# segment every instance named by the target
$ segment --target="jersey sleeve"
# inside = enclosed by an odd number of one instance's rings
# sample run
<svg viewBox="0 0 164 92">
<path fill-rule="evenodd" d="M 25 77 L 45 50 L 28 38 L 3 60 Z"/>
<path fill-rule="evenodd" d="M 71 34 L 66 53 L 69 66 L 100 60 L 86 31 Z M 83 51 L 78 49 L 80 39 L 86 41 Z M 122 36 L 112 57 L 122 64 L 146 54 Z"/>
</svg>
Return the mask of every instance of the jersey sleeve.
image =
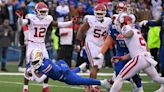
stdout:
<svg viewBox="0 0 164 92">
<path fill-rule="evenodd" d="M 25 16 L 25 20 L 26 18 L 28 20 L 28 24 L 30 24 L 30 22 L 33 17 L 33 15 L 32 14 L 28 14 Z"/>
<path fill-rule="evenodd" d="M 94 22 L 93 18 L 94 17 L 90 15 L 86 15 L 83 20 L 84 24 L 86 21 L 89 25 L 90 26 L 94 25 L 93 24 L 93 20 Z"/>
<path fill-rule="evenodd" d="M 50 15 L 48 15 L 48 19 L 51 23 L 53 21 L 53 17 Z"/>
<path fill-rule="evenodd" d="M 86 23 L 84 22 L 88 22 L 88 15 L 87 15 L 85 16 L 84 17 L 83 22 Z"/>
</svg>

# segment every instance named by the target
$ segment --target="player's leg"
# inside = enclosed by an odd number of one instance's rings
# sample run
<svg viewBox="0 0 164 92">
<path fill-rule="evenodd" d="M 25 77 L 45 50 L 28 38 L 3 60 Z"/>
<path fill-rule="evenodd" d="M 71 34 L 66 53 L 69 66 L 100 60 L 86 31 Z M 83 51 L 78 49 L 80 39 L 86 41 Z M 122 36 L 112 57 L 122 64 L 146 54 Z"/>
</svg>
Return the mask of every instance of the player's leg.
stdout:
<svg viewBox="0 0 164 92">
<path fill-rule="evenodd" d="M 154 66 L 150 65 L 148 66 L 150 67 L 145 68 L 144 71 L 145 72 L 150 76 L 152 80 L 158 83 L 163 84 L 164 84 L 164 77 L 161 77 L 159 76 L 157 71 Z"/>
<path fill-rule="evenodd" d="M 99 85 L 104 86 L 109 89 L 109 82 L 107 80 L 103 80 L 101 81 L 96 79 L 90 78 L 86 78 L 82 77 L 71 71 L 67 73 L 64 77 L 62 81 L 70 85 Z"/>
<path fill-rule="evenodd" d="M 132 78 L 128 79 L 125 79 L 131 82 L 129 83 L 131 83 L 133 88 L 133 92 L 135 92 L 135 90 L 142 90 L 142 85 L 140 76 L 137 74 L 135 74 Z M 121 70 L 129 60 L 125 60 L 123 61 L 119 61 L 121 62 L 114 63 L 114 68 L 116 75 L 117 76 Z"/>
<path fill-rule="evenodd" d="M 43 55 L 45 58 L 49 58 L 49 57 L 46 47 L 44 43 L 40 44 L 39 46 L 42 51 Z M 48 78 L 46 78 L 43 83 L 43 87 L 42 91 L 45 92 L 49 92 Z"/>
<path fill-rule="evenodd" d="M 74 69 L 71 70 L 72 72 L 77 73 L 81 71 L 85 71 L 87 66 L 87 63 L 85 62 L 83 63 L 79 66 L 74 68 Z"/>
<path fill-rule="evenodd" d="M 92 58 L 97 57 L 95 56 L 99 54 L 100 47 L 98 46 L 97 46 L 91 42 L 89 44 L 89 42 L 85 44 L 87 56 L 88 56 L 88 59 L 90 63 L 91 67 L 90 73 L 90 77 L 96 79 L 97 78 L 97 74 L 100 68 L 101 70 L 103 63 L 104 60 L 103 59 L 99 60 L 95 60 Z M 90 90 L 90 87 L 89 88 Z"/>
<path fill-rule="evenodd" d="M 26 61 L 25 59 L 26 63 L 26 66 L 28 64 L 30 60 L 30 56 L 31 52 L 33 49 L 33 43 L 32 45 L 30 41 L 26 47 Z M 23 92 L 28 92 L 28 86 L 29 80 L 24 77 L 24 81 Z M 26 72 L 26 71 L 25 70 L 25 72 Z"/>
<path fill-rule="evenodd" d="M 112 85 L 111 92 L 119 92 L 122 87 L 122 81 L 126 79 L 130 78 L 136 74 L 139 70 L 141 70 L 146 67 L 150 65 L 146 62 L 144 61 L 143 61 L 142 57 L 137 56 L 137 57 L 134 58 L 128 62 L 120 72 L 116 79 L 115 80 L 114 84 Z"/>
</svg>

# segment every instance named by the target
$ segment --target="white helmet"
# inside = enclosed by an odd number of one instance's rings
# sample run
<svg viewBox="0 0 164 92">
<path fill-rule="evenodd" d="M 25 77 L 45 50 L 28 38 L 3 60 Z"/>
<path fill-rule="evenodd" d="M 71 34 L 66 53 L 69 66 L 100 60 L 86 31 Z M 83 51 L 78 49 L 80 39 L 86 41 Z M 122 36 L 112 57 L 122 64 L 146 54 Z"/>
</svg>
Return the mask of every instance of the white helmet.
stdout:
<svg viewBox="0 0 164 92">
<path fill-rule="evenodd" d="M 45 3 L 41 2 L 40 2 L 38 3 L 37 3 L 35 7 L 36 13 L 37 16 L 42 19 L 46 17 L 48 15 L 48 11 L 49 11 L 48 7 Z"/>
<path fill-rule="evenodd" d="M 130 22 L 130 24 L 134 22 L 133 21 L 132 17 L 125 13 L 123 13 L 118 16 L 118 20 L 121 25 L 121 26 L 126 25 L 128 25 Z"/>
<path fill-rule="evenodd" d="M 34 49 L 31 53 L 30 55 L 31 65 L 34 69 L 38 69 L 42 64 L 44 58 L 42 53 L 40 49 Z"/>
<path fill-rule="evenodd" d="M 99 19 L 99 21 L 103 20 L 106 15 L 106 6 L 103 4 L 97 4 L 94 8 L 94 14 L 98 21 Z"/>
</svg>

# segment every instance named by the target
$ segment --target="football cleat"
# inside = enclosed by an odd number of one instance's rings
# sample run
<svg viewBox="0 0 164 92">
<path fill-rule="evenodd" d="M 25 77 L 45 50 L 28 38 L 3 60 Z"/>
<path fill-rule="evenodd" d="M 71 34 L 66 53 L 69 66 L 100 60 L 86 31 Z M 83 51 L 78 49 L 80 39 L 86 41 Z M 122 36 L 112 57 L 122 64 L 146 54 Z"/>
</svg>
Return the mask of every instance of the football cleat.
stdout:
<svg viewBox="0 0 164 92">
<path fill-rule="evenodd" d="M 28 89 L 23 89 L 23 92 L 28 92 Z"/>
<path fill-rule="evenodd" d="M 43 87 L 42 92 L 50 92 L 49 87 L 45 87 L 47 88 L 44 88 Z"/>
</svg>

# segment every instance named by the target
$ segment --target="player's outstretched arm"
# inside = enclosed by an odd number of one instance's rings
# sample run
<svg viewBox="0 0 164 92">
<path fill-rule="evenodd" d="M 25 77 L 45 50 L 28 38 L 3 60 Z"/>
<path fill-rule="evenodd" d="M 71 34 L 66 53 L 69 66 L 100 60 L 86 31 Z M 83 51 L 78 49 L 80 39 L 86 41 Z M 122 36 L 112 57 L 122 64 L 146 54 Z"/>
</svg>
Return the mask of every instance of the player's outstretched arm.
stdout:
<svg viewBox="0 0 164 92">
<path fill-rule="evenodd" d="M 60 22 L 52 21 L 52 26 L 59 27 L 60 28 L 65 27 L 72 26 L 74 22 L 75 23 L 77 21 L 77 17 L 75 17 L 70 21 L 64 22 Z"/>
<path fill-rule="evenodd" d="M 113 56 L 111 59 L 112 64 L 113 63 L 122 61 L 127 60 L 131 58 L 130 55 L 131 54 L 127 54 L 123 56 Z"/>
<path fill-rule="evenodd" d="M 59 28 L 63 27 L 67 27 L 72 25 L 74 23 L 72 21 L 64 22 L 59 22 L 53 21 L 52 24 L 52 26 L 57 27 L 61 27 Z"/>
<path fill-rule="evenodd" d="M 44 81 L 47 77 L 45 74 L 41 75 L 37 73 L 36 73 L 34 69 L 31 69 L 32 76 L 32 80 L 33 80 L 39 83 Z"/>
</svg>

